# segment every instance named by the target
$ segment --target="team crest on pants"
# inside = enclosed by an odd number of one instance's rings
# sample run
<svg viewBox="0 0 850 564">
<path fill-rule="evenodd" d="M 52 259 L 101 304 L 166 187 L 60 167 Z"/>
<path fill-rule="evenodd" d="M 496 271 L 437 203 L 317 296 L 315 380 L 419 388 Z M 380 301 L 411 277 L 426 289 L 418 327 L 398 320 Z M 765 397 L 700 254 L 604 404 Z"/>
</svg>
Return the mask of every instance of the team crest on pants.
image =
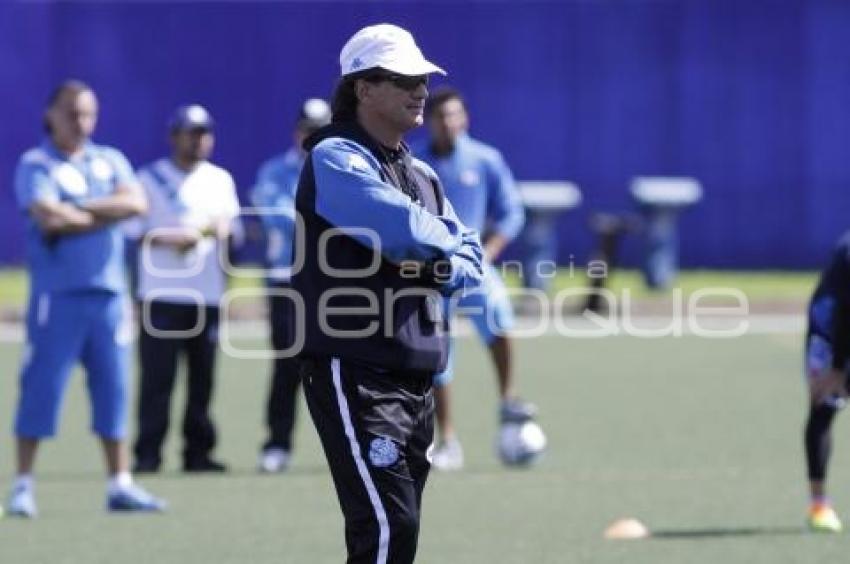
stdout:
<svg viewBox="0 0 850 564">
<path fill-rule="evenodd" d="M 398 449 L 394 442 L 390 439 L 385 437 L 377 437 L 370 442 L 369 457 L 371 464 L 375 467 L 382 468 L 391 466 L 397 462 L 399 455 Z"/>
</svg>

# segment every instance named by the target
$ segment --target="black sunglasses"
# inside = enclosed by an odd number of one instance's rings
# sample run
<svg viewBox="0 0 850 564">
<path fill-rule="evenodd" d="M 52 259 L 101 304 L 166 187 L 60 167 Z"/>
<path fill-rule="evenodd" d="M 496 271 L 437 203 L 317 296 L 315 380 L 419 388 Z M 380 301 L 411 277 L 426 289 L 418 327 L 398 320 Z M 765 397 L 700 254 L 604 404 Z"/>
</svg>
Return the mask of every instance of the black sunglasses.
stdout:
<svg viewBox="0 0 850 564">
<path fill-rule="evenodd" d="M 407 91 L 414 91 L 421 85 L 427 86 L 429 81 L 429 75 L 408 76 L 395 73 L 375 73 L 365 78 L 367 81 L 376 83 L 385 81 L 393 84 L 397 88 Z"/>
</svg>

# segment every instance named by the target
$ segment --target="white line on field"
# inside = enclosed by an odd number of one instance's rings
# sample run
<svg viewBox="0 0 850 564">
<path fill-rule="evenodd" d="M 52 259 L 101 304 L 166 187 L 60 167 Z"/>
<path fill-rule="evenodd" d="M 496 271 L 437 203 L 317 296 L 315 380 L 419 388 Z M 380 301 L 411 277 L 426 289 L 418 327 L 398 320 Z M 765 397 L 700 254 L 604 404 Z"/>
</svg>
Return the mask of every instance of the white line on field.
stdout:
<svg viewBox="0 0 850 564">
<path fill-rule="evenodd" d="M 739 327 L 741 323 L 748 323 L 745 335 L 799 334 L 804 331 L 806 322 L 805 315 L 783 315 L 759 314 L 742 317 L 699 317 L 699 327 L 706 329 L 717 330 Z M 230 321 L 228 333 L 241 340 L 252 340 L 268 338 L 268 327 L 266 322 L 259 320 Z M 545 322 L 525 317 L 517 318 L 515 329 L 518 335 L 555 336 L 563 333 L 552 319 Z M 675 326 L 671 317 L 660 316 L 634 316 L 630 322 L 630 326 L 643 331 L 659 330 Z M 20 323 L 1 322 L 0 327 L 0 343 L 22 343 L 26 332 Z M 579 317 L 565 317 L 561 323 L 572 332 L 578 333 L 589 332 L 599 327 L 598 323 Z M 455 332 L 461 336 L 469 336 L 475 332 L 471 323 L 464 319 L 460 319 Z M 681 333 L 685 335 L 694 335 L 693 327 L 685 319 L 681 324 Z M 631 334 L 628 327 L 623 326 L 622 320 L 611 320 L 620 329 L 619 334 L 626 336 Z M 540 331 L 533 330 L 540 327 Z"/>
</svg>

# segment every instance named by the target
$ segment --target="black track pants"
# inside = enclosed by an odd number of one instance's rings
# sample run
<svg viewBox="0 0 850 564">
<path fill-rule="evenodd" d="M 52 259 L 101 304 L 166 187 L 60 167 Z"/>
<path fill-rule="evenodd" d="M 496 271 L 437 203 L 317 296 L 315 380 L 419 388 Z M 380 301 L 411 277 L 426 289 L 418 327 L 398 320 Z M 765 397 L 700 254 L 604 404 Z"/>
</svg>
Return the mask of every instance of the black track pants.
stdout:
<svg viewBox="0 0 850 564">
<path fill-rule="evenodd" d="M 322 359 L 299 359 L 299 366 L 307 404 L 323 445 L 345 520 L 345 534 L 349 563 L 405 564 L 413 562 L 416 553 L 421 513 L 421 497 L 430 466 L 425 454 L 433 439 L 433 410 L 432 373 L 403 373 L 326 358 Z"/>
</svg>

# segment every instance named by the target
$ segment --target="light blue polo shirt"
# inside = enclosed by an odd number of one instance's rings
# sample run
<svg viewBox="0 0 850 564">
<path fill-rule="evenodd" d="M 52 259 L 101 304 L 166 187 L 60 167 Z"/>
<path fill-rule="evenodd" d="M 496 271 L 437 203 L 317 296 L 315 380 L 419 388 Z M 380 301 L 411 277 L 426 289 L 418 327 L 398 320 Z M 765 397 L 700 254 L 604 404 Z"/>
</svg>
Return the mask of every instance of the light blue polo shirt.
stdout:
<svg viewBox="0 0 850 564">
<path fill-rule="evenodd" d="M 480 232 L 485 239 L 488 233 L 496 232 L 511 240 L 518 234 L 524 222 L 524 209 L 512 174 L 500 153 L 493 148 L 464 134 L 456 138 L 455 149 L 448 155 L 438 156 L 433 153 L 429 142 L 414 146 L 414 154 L 433 168 L 443 185 L 446 194 L 463 224 Z"/>
<path fill-rule="evenodd" d="M 288 273 L 292 263 L 294 230 L 296 218 L 295 207 L 295 197 L 300 174 L 304 161 L 301 153 L 293 146 L 283 154 L 272 158 L 262 164 L 258 172 L 256 184 L 251 193 L 251 203 L 257 208 L 261 208 L 266 211 L 258 210 L 266 235 L 266 258 L 270 281 L 289 281 Z"/>
<path fill-rule="evenodd" d="M 137 184 L 136 179 L 130 164 L 123 154 L 116 149 L 88 142 L 80 155 L 69 158 L 58 150 L 49 138 L 39 146 L 24 153 L 19 161 L 15 175 L 15 190 L 19 206 L 27 215 L 26 251 L 30 275 L 32 295 L 87 290 L 102 290 L 119 293 L 125 290 L 123 254 L 123 235 L 117 223 L 84 233 L 63 235 L 52 238 L 45 235 L 27 211 L 33 203 L 40 201 L 57 201 L 81 204 L 91 199 L 109 195 L 121 184 Z"/>
</svg>

